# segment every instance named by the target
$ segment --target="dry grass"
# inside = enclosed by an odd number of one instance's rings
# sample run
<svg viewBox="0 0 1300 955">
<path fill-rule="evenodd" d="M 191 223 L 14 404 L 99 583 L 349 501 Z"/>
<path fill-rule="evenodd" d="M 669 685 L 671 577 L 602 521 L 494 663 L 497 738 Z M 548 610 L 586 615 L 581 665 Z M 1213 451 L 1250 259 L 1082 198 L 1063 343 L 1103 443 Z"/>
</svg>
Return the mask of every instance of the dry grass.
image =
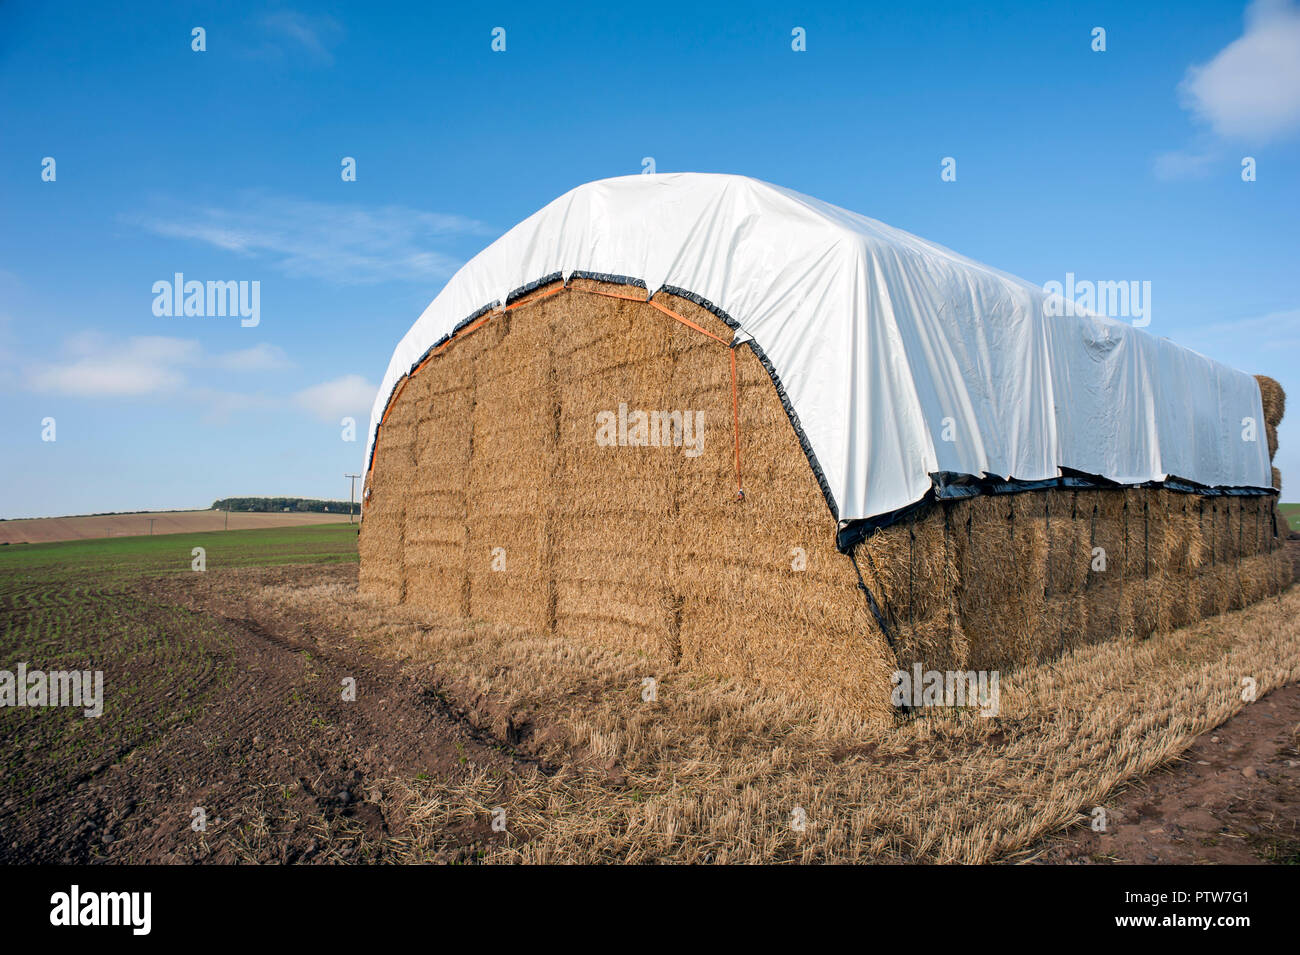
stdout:
<svg viewBox="0 0 1300 955">
<path fill-rule="evenodd" d="M 463 833 L 484 828 L 493 806 L 506 808 L 509 833 L 480 840 L 486 862 L 988 862 L 1022 850 L 1041 836 L 1078 820 L 1120 783 L 1178 755 L 1194 737 L 1242 709 L 1241 678 L 1254 677 L 1260 693 L 1300 678 L 1300 589 L 1172 632 L 1067 650 L 1058 660 L 1002 674 L 1000 714 L 989 719 L 967 710 L 944 710 L 885 729 L 857 713 L 739 679 L 712 679 L 679 665 L 655 664 L 639 655 L 509 626 L 449 618 L 430 624 L 427 610 L 384 605 L 342 585 L 308 587 L 264 586 L 251 597 L 268 612 L 285 613 L 354 634 L 363 644 L 431 675 L 440 692 L 477 724 L 506 741 L 511 727 L 529 728 L 519 748 L 545 766 L 503 779 L 485 774 L 457 787 L 393 778 L 370 794 L 385 812 L 393 855 L 412 862 L 462 858 Z M 658 679 L 658 702 L 642 701 L 642 679 Z M 806 831 L 791 828 L 796 807 L 806 812 Z"/>
</svg>

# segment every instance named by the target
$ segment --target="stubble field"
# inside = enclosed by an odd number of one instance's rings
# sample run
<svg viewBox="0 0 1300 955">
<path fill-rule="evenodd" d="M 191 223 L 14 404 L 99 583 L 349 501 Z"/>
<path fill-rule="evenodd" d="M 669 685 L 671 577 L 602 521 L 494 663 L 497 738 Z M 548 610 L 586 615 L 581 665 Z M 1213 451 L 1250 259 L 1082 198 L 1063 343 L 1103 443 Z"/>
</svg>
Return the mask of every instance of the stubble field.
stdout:
<svg viewBox="0 0 1300 955">
<path fill-rule="evenodd" d="M 104 671 L 104 715 L 89 719 L 74 709 L 0 709 L 0 860 L 142 862 L 994 862 L 1299 861 L 1300 591 L 1135 644 L 1106 643 L 1003 677 L 998 716 L 962 709 L 906 720 L 883 732 L 801 700 L 676 669 L 653 669 L 637 654 L 595 649 L 476 620 L 432 620 L 408 609 L 379 606 L 356 594 L 356 528 L 337 525 L 36 545 L 0 550 L 0 666 Z M 192 570 L 192 548 L 205 548 L 205 571 Z M 1090 828 L 1099 806 L 1109 820 L 1104 832 Z M 1256 700 L 1243 700 L 1243 677 L 1254 681 Z"/>
</svg>

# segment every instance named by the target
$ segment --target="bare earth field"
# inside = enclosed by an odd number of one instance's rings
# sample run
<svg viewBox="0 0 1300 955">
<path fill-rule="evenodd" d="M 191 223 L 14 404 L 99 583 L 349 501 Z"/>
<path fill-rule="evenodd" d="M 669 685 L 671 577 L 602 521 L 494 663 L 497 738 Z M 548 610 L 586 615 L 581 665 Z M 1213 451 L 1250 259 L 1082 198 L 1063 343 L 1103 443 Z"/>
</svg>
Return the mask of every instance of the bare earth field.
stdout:
<svg viewBox="0 0 1300 955">
<path fill-rule="evenodd" d="M 0 522 L 0 544 L 39 543 L 129 536 L 174 534 L 211 531 L 303 526 L 347 522 L 347 514 L 304 512 L 232 512 L 227 516 L 224 512 L 208 510 L 161 512 L 7 520 Z"/>
<path fill-rule="evenodd" d="M 680 670 L 651 671 L 640 659 L 472 620 L 434 620 L 367 602 L 356 593 L 355 531 L 341 526 L 49 545 L 0 551 L 0 664 L 105 670 L 105 715 L 93 720 L 71 710 L 0 709 L 0 861 L 153 862 L 1022 862 L 1298 862 L 1300 591 L 1130 645 L 1104 644 L 1003 677 L 1000 714 L 990 719 L 959 709 L 877 730 L 801 701 Z M 190 544 L 208 547 L 207 572 L 189 571 Z M 1242 700 L 1242 676 L 1258 682 L 1257 700 Z M 1106 811 L 1106 832 L 1087 826 L 1096 806 Z M 642 698 L 646 676 L 657 679 L 657 699 Z M 356 699 L 342 698 L 347 680 L 355 680 Z"/>
</svg>

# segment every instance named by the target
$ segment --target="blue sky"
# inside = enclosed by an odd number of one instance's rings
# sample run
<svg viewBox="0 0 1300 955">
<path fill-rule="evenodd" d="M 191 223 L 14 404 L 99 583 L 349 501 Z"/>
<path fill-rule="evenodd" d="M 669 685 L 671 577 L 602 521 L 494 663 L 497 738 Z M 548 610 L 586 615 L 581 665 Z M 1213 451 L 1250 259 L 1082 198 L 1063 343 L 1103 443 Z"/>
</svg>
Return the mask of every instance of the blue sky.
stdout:
<svg viewBox="0 0 1300 955">
<path fill-rule="evenodd" d="M 1039 284 L 1066 278 L 1151 281 L 1150 331 L 1249 371 L 1273 374 L 1300 403 L 1297 219 L 1300 203 L 1300 12 L 1289 2 L 1070 3 L 706 4 L 495 5 L 482 11 L 428 4 L 134 4 L 124 13 L 101 5 L 10 2 L 0 5 L 0 499 L 0 517 L 197 506 L 231 494 L 347 496 L 345 473 L 362 469 L 369 404 L 395 344 L 460 263 L 549 200 L 584 181 L 639 172 L 647 155 L 660 170 L 751 174 L 878 218 Z M 260 282 L 260 321 L 154 315 L 152 285 L 179 272 L 192 279 Z M 1278 465 L 1300 489 L 1300 410 L 1282 425 Z M 357 181 L 341 181 L 342 157 L 357 159 Z M 957 159 L 957 181 L 941 182 L 940 161 Z M 342 416 L 357 418 L 356 442 L 342 440 Z M 1242 182 L 1243 156 L 1255 157 L 1257 181 Z M 506 52 L 490 50 L 495 26 L 506 28 Z M 1106 29 L 1106 52 L 1091 50 L 1093 27 Z M 806 30 L 807 51 L 791 50 L 792 28 Z M 193 27 L 206 30 L 206 52 L 191 50 Z M 57 441 L 42 441 L 44 418 L 54 417 Z M 55 181 L 42 181 L 43 158 L 55 158 Z"/>
</svg>

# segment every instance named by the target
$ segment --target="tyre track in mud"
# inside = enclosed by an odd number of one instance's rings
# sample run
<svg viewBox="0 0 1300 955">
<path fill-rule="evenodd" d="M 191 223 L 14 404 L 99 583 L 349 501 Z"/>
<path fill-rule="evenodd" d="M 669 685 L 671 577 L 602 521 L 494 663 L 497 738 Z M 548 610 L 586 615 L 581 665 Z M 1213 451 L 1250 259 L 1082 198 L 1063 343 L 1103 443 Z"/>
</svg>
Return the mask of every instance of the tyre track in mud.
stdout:
<svg viewBox="0 0 1300 955">
<path fill-rule="evenodd" d="M 503 736 L 498 736 L 476 721 L 468 708 L 454 702 L 435 686 L 415 686 L 416 697 L 440 717 L 457 726 L 466 735 L 485 747 L 502 750 L 518 763 L 534 766 L 545 775 L 552 775 L 559 770 L 555 765 L 519 750 L 519 745 L 527 740 L 532 730 L 531 724 L 517 722 L 512 718 L 506 719 Z M 251 616 L 237 618 L 223 615 L 222 619 L 230 626 L 242 628 L 251 635 L 262 639 L 290 653 L 308 653 L 354 676 L 359 673 L 372 678 L 369 658 L 362 659 L 359 655 L 343 655 L 323 645 L 298 643 L 281 633 L 269 629 Z M 383 676 L 375 679 L 394 679 L 391 666 L 375 661 L 384 671 Z"/>
</svg>

